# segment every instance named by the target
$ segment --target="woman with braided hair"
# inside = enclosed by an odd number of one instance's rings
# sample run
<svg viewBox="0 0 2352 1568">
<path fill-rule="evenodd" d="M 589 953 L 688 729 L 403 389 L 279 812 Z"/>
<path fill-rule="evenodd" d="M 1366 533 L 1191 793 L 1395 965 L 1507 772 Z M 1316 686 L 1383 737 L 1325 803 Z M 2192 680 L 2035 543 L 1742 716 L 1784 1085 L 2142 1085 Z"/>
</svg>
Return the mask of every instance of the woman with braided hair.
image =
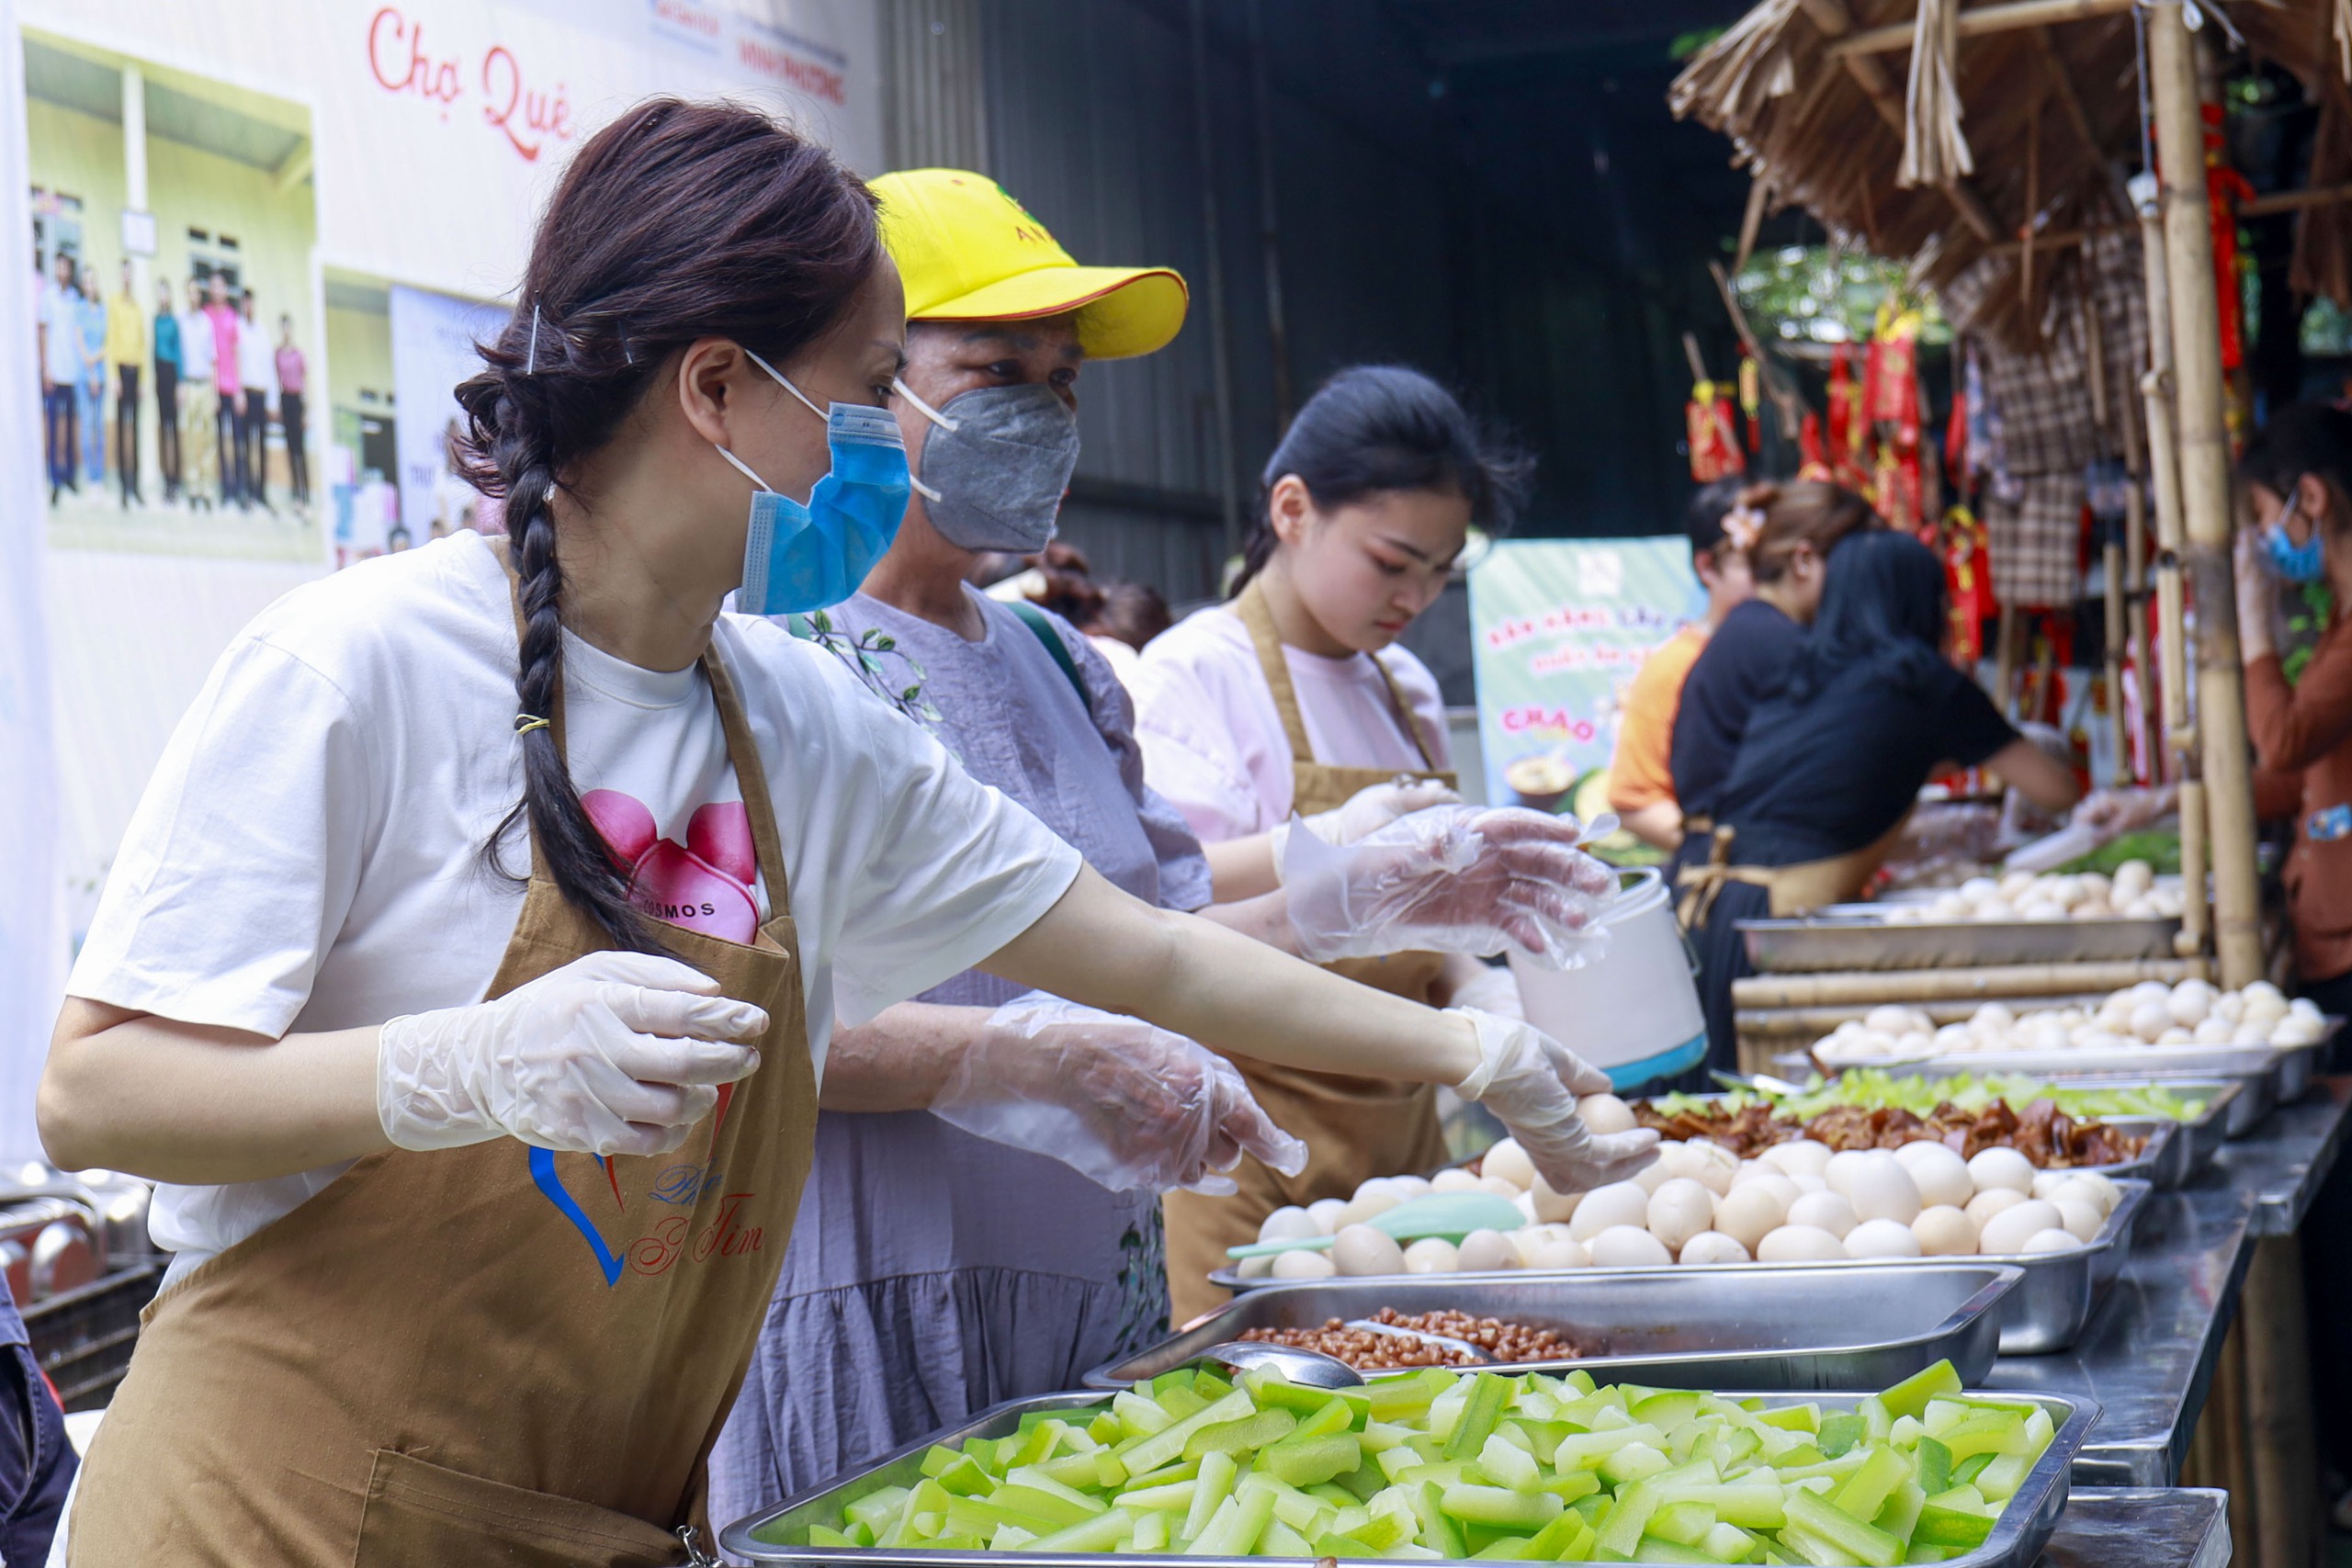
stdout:
<svg viewBox="0 0 2352 1568">
<path fill-rule="evenodd" d="M 876 235 L 872 195 L 822 150 L 746 107 L 650 100 L 584 141 L 541 217 L 514 313 L 461 391 L 473 481 L 504 502 L 511 548 L 463 532 L 300 588 L 264 612 L 221 656 L 145 792 L 70 984 L 37 1108 L 51 1156 L 158 1180 L 153 1231 L 176 1256 L 82 1476 L 66 1549 L 74 1564 L 509 1563 L 523 1568 L 653 1568 L 701 1551 L 705 1461 L 742 1376 L 795 1220 L 830 1033 L 970 966 L 1162 1027 L 1151 1085 L 1102 1106 L 1103 1071 L 1074 1070 L 1072 1098 L 1204 1172 L 1269 1136 L 1262 1114 L 1182 1036 L 1206 1035 L 1268 1059 L 1456 1083 L 1511 1123 L 1555 1186 L 1582 1186 L 1642 1145 L 1590 1136 L 1573 1111 L 1587 1069 L 1525 1026 L 1418 1009 L 1329 977 L 1259 942 L 1125 895 L 819 649 L 721 604 L 775 615 L 838 601 L 887 546 L 909 496 L 907 462 L 887 403 L 904 353 L 904 296 Z"/>
</svg>

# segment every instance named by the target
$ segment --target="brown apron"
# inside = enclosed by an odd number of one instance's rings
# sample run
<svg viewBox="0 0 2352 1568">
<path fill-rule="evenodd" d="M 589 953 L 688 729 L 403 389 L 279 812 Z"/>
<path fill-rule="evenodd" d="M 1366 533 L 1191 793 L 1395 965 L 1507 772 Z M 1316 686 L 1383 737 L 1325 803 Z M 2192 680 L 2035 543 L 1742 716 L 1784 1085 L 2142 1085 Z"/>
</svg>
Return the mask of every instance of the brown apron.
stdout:
<svg viewBox="0 0 2352 1568">
<path fill-rule="evenodd" d="M 760 1070 L 736 1086 L 673 1155 L 650 1158 L 556 1154 L 505 1138 L 453 1151 L 371 1154 L 296 1210 L 202 1264 L 148 1307 L 141 1344 L 82 1472 L 69 1537 L 74 1568 L 203 1563 L 222 1568 L 651 1568 L 685 1560 L 682 1526 L 710 1539 L 702 1513 L 706 1460 L 734 1400 L 772 1295 L 811 1157 L 816 1095 L 786 869 L 766 780 L 730 682 L 714 649 L 702 661 L 719 711 L 774 915 L 749 947 L 670 926 L 656 928 L 668 951 L 770 1015 Z M 497 997 L 608 943 L 541 873 L 535 843 L 534 868 L 518 923 L 488 994 Z"/>
<path fill-rule="evenodd" d="M 1237 1057 L 1236 1064 L 1272 1120 L 1307 1144 L 1309 1163 L 1298 1178 L 1284 1177 L 1247 1156 L 1233 1175 L 1240 1192 L 1228 1198 L 1173 1191 L 1163 1199 L 1172 1316 L 1181 1325 L 1221 1303 L 1227 1292 L 1207 1282 L 1208 1272 L 1227 1266 L 1227 1247 L 1256 1241 L 1261 1221 L 1277 1207 L 1351 1195 L 1371 1177 L 1430 1170 L 1445 1162 L 1447 1154 L 1430 1086 L 1390 1079 L 1316 1073 Z M 1250 632 L 1292 751 L 1295 810 L 1302 815 L 1337 808 L 1360 791 L 1398 778 L 1398 770 L 1330 765 L 1315 761 L 1279 637 L 1259 588 L 1253 582 L 1233 605 Z M 1427 1004 L 1445 964 L 1442 953 L 1402 953 L 1374 959 L 1344 960 L 1327 966 L 1348 978 Z M 1424 770 L 1406 775 L 1455 784 L 1455 774 L 1435 769 L 1409 703 L 1382 664 L 1400 725 L 1422 757 Z"/>
<path fill-rule="evenodd" d="M 1911 814 L 1907 813 L 1878 840 L 1841 855 L 1781 866 L 1758 867 L 1730 863 L 1730 855 L 1736 830 L 1730 824 L 1713 828 L 1710 860 L 1702 865 L 1683 867 L 1676 883 L 1682 891 L 1676 913 L 1685 931 L 1695 931 L 1705 924 L 1724 884 L 1731 881 L 1767 888 L 1772 918 L 1787 918 L 1860 897 L 1900 838 Z"/>
</svg>

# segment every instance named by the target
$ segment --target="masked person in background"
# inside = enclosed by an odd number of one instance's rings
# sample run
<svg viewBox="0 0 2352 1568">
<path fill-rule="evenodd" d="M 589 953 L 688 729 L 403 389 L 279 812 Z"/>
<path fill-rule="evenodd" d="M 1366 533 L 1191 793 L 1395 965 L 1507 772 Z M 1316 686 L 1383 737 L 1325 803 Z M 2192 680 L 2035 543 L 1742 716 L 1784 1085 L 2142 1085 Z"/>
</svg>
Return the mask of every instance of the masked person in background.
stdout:
<svg viewBox="0 0 2352 1568">
<path fill-rule="evenodd" d="M 1704 617 L 1681 628 L 1643 662 L 1623 699 L 1619 734 L 1610 767 L 1609 801 L 1625 828 L 1654 847 L 1672 852 L 1681 843 L 1683 813 L 1675 793 L 1671 766 L 1672 735 L 1685 682 L 1713 634 L 1734 609 L 1747 601 L 1754 587 L 1742 545 L 1727 529 L 1752 543 L 1762 518 L 1738 510 L 1743 479 L 1727 478 L 1703 487 L 1690 502 L 1686 520 L 1694 572 L 1708 595 Z"/>
<path fill-rule="evenodd" d="M 2031 804 L 2053 814 L 2074 806 L 2078 793 L 2071 773 L 2010 726 L 1974 681 L 1942 656 L 1949 626 L 1944 570 L 1934 553 L 1907 534 L 1876 529 L 1857 533 L 1830 553 L 1815 618 L 1777 692 L 1756 707 L 1721 790 L 1709 858 L 1680 872 L 1681 915 L 1697 948 L 1713 1067 L 1736 1065 L 1731 985 L 1749 971 L 1737 924 L 1741 919 L 1791 916 L 1858 897 L 1881 864 L 1930 776 L 1941 766 L 1992 766 Z"/>
<path fill-rule="evenodd" d="M 743 1392 L 712 1459 L 713 1517 L 738 1517 L 1005 1399 L 1074 1386 L 1088 1370 L 1163 1336 L 1169 1312 L 1159 1196 L 1164 1187 L 1223 1185 L 1212 1171 L 1241 1152 L 1295 1171 L 1306 1154 L 1260 1112 L 1229 1063 L 1164 1029 L 1061 1000 L 973 969 L 833 1037 L 803 1214 Z M 1178 333 L 1188 303 L 1182 279 L 1164 268 L 1079 266 L 1007 193 L 977 173 L 927 169 L 876 179 L 883 236 L 909 291 L 909 355 L 893 405 L 913 461 L 912 491 L 895 538 L 857 594 L 797 629 L 882 664 L 876 698 L 916 708 L 975 776 L 1030 808 L 1107 880 L 1149 904 L 1193 910 L 1291 953 L 1300 947 L 1285 894 L 1213 908 L 1207 863 L 1180 816 L 1146 785 L 1125 694 L 1098 652 L 1065 621 L 1032 604 L 998 603 L 967 584 L 981 554 L 1035 555 L 1046 547 L 1078 457 L 1077 382 L 1086 362 L 1154 353 Z M 1567 834 L 1487 818 L 1489 839 L 1521 838 L 1458 878 L 1418 842 L 1362 847 L 1330 874 L 1337 883 L 1412 878 L 1441 897 L 1459 880 L 1460 940 L 1499 948 L 1506 920 L 1566 920 L 1569 906 L 1542 883 L 1581 871 Z M 1182 1099 L 1201 1084 L 1219 1106 L 1220 1143 L 1183 1142 Z M 1361 804 L 1366 822 L 1386 822 L 1421 797 L 1384 784 Z"/>
<path fill-rule="evenodd" d="M 1338 372 L 1304 406 L 1264 468 L 1257 520 L 1234 601 L 1198 612 L 1152 641 L 1133 683 L 1148 778 L 1204 840 L 1220 904 L 1288 886 L 1295 905 L 1320 906 L 1295 880 L 1327 847 L 1441 819 L 1432 810 L 1381 829 L 1367 786 L 1403 777 L 1423 792 L 1453 785 L 1444 710 L 1434 677 L 1396 638 L 1442 593 L 1472 527 L 1508 520 L 1525 487 L 1527 461 L 1482 434 L 1450 392 L 1408 367 L 1361 367 Z M 1170 1289 L 1177 1319 L 1187 1320 L 1222 1299 L 1206 1277 L 1278 1207 L 1349 1195 L 1364 1179 L 1431 1168 L 1446 1156 L 1432 1090 L 1372 1076 L 1307 1072 L 1245 1060 L 1239 1064 L 1261 1106 L 1309 1145 L 1307 1170 L 1291 1174 L 1245 1160 L 1237 1196 L 1170 1193 L 1167 1204 Z M 1311 932 L 1301 952 L 1363 983 L 1430 1005 L 1466 1005 L 1516 1019 L 1521 1008 L 1512 977 L 1453 944 L 1359 941 L 1358 921 L 1334 917 Z M 1611 885 L 1605 872 L 1578 893 L 1597 897 Z"/>
</svg>

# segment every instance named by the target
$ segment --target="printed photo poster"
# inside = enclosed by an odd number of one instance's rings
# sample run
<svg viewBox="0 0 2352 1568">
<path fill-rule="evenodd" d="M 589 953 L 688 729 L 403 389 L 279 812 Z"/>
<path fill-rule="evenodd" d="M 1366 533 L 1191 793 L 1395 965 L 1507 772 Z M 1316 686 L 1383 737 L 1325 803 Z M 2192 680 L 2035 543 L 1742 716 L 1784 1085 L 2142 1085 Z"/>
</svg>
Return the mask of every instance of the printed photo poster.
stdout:
<svg viewBox="0 0 2352 1568">
<path fill-rule="evenodd" d="M 1634 539 L 1505 541 L 1470 577 L 1470 608 L 1480 731 L 1489 800 L 1549 809 L 1574 801 L 1584 817 L 1605 808 L 1605 772 L 1614 750 L 1623 694 L 1645 659 L 1677 630 L 1704 615 L 1705 594 L 1693 571 L 1687 539 L 1678 536 Z M 1600 804 L 1584 802 L 1589 789 Z"/>
<path fill-rule="evenodd" d="M 503 531 L 483 509 L 493 506 L 458 474 L 453 448 L 465 426 L 454 389 L 482 367 L 475 344 L 491 340 L 504 327 L 508 312 L 502 307 L 395 284 L 389 290 L 394 400 L 400 413 L 396 430 L 398 515 L 381 542 L 353 536 L 354 558 L 402 549 L 466 527 L 491 534 Z"/>
</svg>

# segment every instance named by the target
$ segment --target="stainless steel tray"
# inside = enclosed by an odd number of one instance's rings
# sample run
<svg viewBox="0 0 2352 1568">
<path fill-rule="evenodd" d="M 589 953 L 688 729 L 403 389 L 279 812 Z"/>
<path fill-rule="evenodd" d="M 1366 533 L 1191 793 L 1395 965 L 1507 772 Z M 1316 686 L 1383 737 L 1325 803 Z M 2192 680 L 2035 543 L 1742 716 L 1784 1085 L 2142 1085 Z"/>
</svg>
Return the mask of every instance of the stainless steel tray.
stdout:
<svg viewBox="0 0 2352 1568">
<path fill-rule="evenodd" d="M 2202 1168 L 2222 1143 L 2246 1134 L 2277 1106 L 2275 1075 L 2267 1068 L 2243 1075 L 2147 1073 L 2076 1073 L 2055 1068 L 2035 1068 L 2032 1076 L 2083 1087 L 2145 1087 L 2158 1084 L 2178 1092 L 2210 1096 L 2206 1114 L 2182 1125 L 2188 1128 L 2196 1145 L 2195 1168 Z M 1906 1064 L 1887 1070 L 1933 1077 L 1946 1077 L 1973 1070 L 1959 1058 L 1943 1058 L 1930 1063 Z"/>
<path fill-rule="evenodd" d="M 836 1565 L 840 1568 L 887 1565 L 909 1568 L 1106 1568 L 1119 1559 L 1104 1552 L 1058 1554 L 786 1545 L 763 1538 L 763 1534 L 806 1539 L 810 1525 L 840 1529 L 846 1504 L 884 1485 L 910 1485 L 920 1479 L 922 1457 L 933 1443 L 952 1446 L 974 1438 L 994 1439 L 1015 1433 L 1025 1414 L 1098 1410 L 1114 1396 L 1108 1391 L 1045 1395 L 997 1404 L 969 1421 L 720 1529 L 718 1545 L 729 1557 L 758 1564 Z M 1949 1568 L 2030 1568 L 2053 1531 L 2069 1497 L 2072 1463 L 2100 1413 L 2096 1403 L 2056 1395 L 1999 1393 L 1992 1397 L 2042 1406 L 2057 1429 L 2052 1440 L 2006 1507 L 1984 1545 L 1964 1556 L 1949 1560 Z M 1864 1393 L 1826 1391 L 1760 1396 L 1768 1407 L 1812 1402 L 1860 1401 Z M 1181 1560 L 1198 1568 L 1253 1568 L 1270 1558 L 1184 1557 Z"/>
<path fill-rule="evenodd" d="M 1409 1314 L 1448 1308 L 1554 1330 L 1597 1348 L 1593 1355 L 1566 1359 L 1503 1364 L 1495 1370 L 1561 1371 L 1579 1366 L 1600 1381 L 1698 1389 L 1785 1391 L 1889 1385 L 1946 1358 L 1971 1386 L 1986 1377 L 1997 1354 L 2002 1301 L 2024 1280 L 2021 1269 L 1999 1264 L 1925 1271 L 1882 1263 L 1860 1278 L 1790 1267 L 1763 1268 L 1734 1278 L 1708 1269 L 1597 1270 L 1536 1278 L 1415 1276 L 1402 1281 L 1348 1279 L 1283 1284 L 1250 1292 L 1158 1346 L 1086 1374 L 1088 1387 L 1116 1388 L 1156 1376 L 1253 1328 L 1317 1328 L 1332 1318 L 1361 1319 L 1386 1306 Z"/>
<path fill-rule="evenodd" d="M 2110 1118 L 2103 1122 L 2148 1139 L 2140 1156 L 2129 1161 L 2062 1168 L 2094 1172 L 2114 1179 L 2146 1179 L 2161 1190 L 2174 1190 L 2211 1159 L 2211 1148 L 2199 1156 L 2194 1156 L 2187 1141 L 2176 1140 L 2173 1130 L 2181 1124 L 2163 1118 Z M 1709 1093 L 1683 1096 L 1687 1099 L 1706 1101 L 1730 1099 L 1728 1094 Z"/>
<path fill-rule="evenodd" d="M 2041 1355 L 2069 1349 L 2128 1254 L 2131 1231 L 2153 1188 L 2145 1179 L 2120 1179 L 2122 1199 L 2095 1238 L 2081 1248 L 2064 1253 L 1910 1259 L 1893 1263 L 1879 1259 L 1841 1259 L 1803 1263 L 1675 1265 L 1674 1271 L 1739 1279 L 1788 1269 L 1831 1272 L 1844 1278 L 1858 1270 L 1916 1270 L 1996 1264 L 2017 1267 L 2025 1276 L 2004 1300 L 1999 1349 L 2002 1355 Z M 1563 1271 L 1522 1271 L 1442 1276 L 1367 1276 L 1351 1278 L 1396 1285 L 1436 1280 L 1479 1284 L 1517 1281 L 1560 1282 L 1658 1271 L 1655 1269 L 1599 1267 Z M 1243 1279 L 1230 1267 L 1211 1272 L 1210 1282 L 1230 1291 L 1246 1293 L 1297 1282 L 1269 1279 Z"/>
<path fill-rule="evenodd" d="M 2052 921 L 1891 923 L 1878 913 L 1843 912 L 1856 907 L 1843 906 L 1803 918 L 1743 920 L 1737 923 L 1752 966 L 1759 974 L 1901 970 L 2055 963 L 2172 959 L 2180 919 L 2109 917 Z"/>
<path fill-rule="evenodd" d="M 2116 1049 L 1963 1053 L 1905 1061 L 1854 1063 L 1844 1066 L 1880 1067 L 1890 1072 L 2020 1072 L 2046 1077 L 2127 1077 L 2139 1080 L 2217 1077 L 2265 1079 L 2275 1104 L 2291 1102 L 2308 1089 L 2317 1055 L 2328 1043 L 2324 1040 L 2307 1046 L 2144 1046 Z"/>
</svg>

